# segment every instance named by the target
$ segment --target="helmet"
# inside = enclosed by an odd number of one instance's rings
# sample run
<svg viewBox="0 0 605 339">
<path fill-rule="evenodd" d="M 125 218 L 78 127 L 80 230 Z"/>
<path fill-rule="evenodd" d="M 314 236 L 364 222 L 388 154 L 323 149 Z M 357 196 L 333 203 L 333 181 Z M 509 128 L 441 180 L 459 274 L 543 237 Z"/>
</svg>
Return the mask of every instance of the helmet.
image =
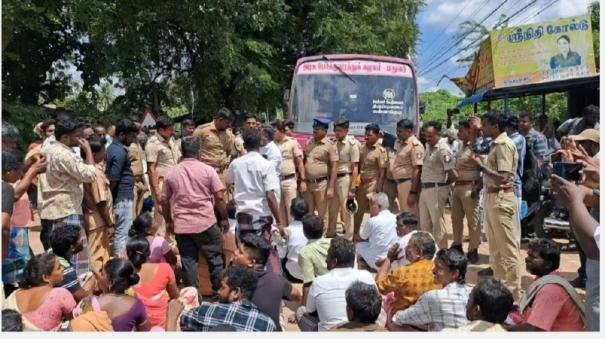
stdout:
<svg viewBox="0 0 605 339">
<path fill-rule="evenodd" d="M 353 198 L 351 198 L 346 201 L 346 208 L 347 212 L 351 214 L 355 214 L 356 213 L 358 209 L 358 205 L 355 199 Z"/>
</svg>

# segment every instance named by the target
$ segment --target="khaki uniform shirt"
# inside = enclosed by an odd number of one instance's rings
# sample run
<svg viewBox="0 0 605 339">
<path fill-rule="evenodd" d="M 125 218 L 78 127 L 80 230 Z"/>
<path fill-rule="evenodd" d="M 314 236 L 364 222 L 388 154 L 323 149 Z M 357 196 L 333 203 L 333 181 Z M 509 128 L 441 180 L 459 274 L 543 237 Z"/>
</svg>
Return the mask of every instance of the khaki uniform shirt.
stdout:
<svg viewBox="0 0 605 339">
<path fill-rule="evenodd" d="M 466 143 L 459 151 L 457 155 L 456 164 L 456 170 L 458 174 L 458 180 L 468 181 L 475 180 L 480 180 L 480 167 L 474 162 L 473 157 L 474 153 L 473 151 L 473 147 L 470 143 Z"/>
<path fill-rule="evenodd" d="M 518 161 L 516 147 L 513 141 L 509 138 L 505 132 L 503 132 L 495 139 L 493 141 L 490 147 L 490 151 L 487 158 L 486 166 L 495 171 L 510 173 L 508 181 L 503 184 L 504 185 L 499 186 L 495 183 L 494 179 L 489 176 L 486 176 L 487 187 L 503 187 L 507 188 L 513 186 L 514 176 L 516 172 L 517 164 Z"/>
<path fill-rule="evenodd" d="M 387 167 L 387 153 L 385 148 L 377 143 L 370 147 L 366 144 L 361 147 L 360 154 L 360 176 L 362 181 L 367 183 L 378 180 L 379 172 Z"/>
<path fill-rule="evenodd" d="M 158 177 L 164 177 L 168 174 L 170 169 L 174 167 L 178 162 L 178 150 L 174 138 L 167 140 L 157 133 L 156 135 L 149 139 L 145 149 L 146 158 L 148 163 L 156 163 L 156 170 L 158 174 Z"/>
<path fill-rule="evenodd" d="M 105 208 L 109 211 L 110 221 L 115 222 L 113 211 L 113 201 L 110 187 L 110 183 L 105 174 L 102 166 L 96 165 L 96 178 L 94 182 L 84 188 L 86 194 L 90 196 L 92 201 L 96 204 L 106 202 Z M 89 206 L 84 202 L 84 216 L 86 225 L 88 231 L 96 230 L 98 228 L 108 226 L 101 214 L 97 210 L 96 206 Z"/>
<path fill-rule="evenodd" d="M 59 142 L 55 142 L 47 148 L 43 149 L 42 154 L 47 158 L 47 171 L 38 175 L 38 204 L 41 219 L 55 220 L 64 218 L 70 215 L 83 215 L 82 207 L 83 197 L 83 183 L 93 183 L 96 177 L 96 170 L 95 165 L 85 164 L 80 157 L 76 155 L 73 149 Z"/>
<path fill-rule="evenodd" d="M 283 176 L 290 175 L 296 173 L 296 166 L 295 159 L 298 157 L 302 157 L 303 153 L 296 139 L 286 136 L 280 141 L 282 142 L 276 142 L 276 143 L 280 150 L 282 155 L 282 162 L 281 171 Z"/>
<path fill-rule="evenodd" d="M 132 171 L 134 176 L 137 177 L 143 176 L 144 172 L 143 161 L 143 155 L 144 157 L 143 151 L 141 147 L 137 142 L 132 142 L 128 149 L 128 153 L 131 164 Z"/>
<path fill-rule="evenodd" d="M 455 162 L 446 138 L 442 138 L 433 148 L 427 142 L 423 168 L 421 176 L 421 183 L 445 183 L 447 180 L 447 171 L 455 169 Z"/>
<path fill-rule="evenodd" d="M 313 139 L 310 140 L 305 153 L 306 157 L 305 165 L 306 175 L 306 179 L 314 179 L 329 176 L 329 163 L 338 161 L 339 159 L 335 143 L 326 137 L 318 142 Z"/>
<path fill-rule="evenodd" d="M 360 156 L 360 143 L 352 136 L 348 135 L 341 141 L 336 139 L 334 142 L 336 143 L 339 158 L 338 163 L 337 173 L 352 173 L 351 165 L 354 163 L 359 162 Z"/>
<path fill-rule="evenodd" d="M 206 164 L 220 171 L 226 169 L 229 164 L 231 155 L 236 153 L 235 147 L 231 130 L 219 131 L 216 127 L 214 121 L 205 124 L 197 128 L 194 132 L 194 136 L 200 137 L 202 141 L 200 152 L 200 160 Z"/>
<path fill-rule="evenodd" d="M 392 170 L 394 179 L 407 179 L 412 177 L 414 166 L 423 166 L 423 161 L 425 154 L 424 148 L 420 141 L 414 136 L 410 136 L 407 140 L 402 142 L 400 141 L 394 146 L 397 153 Z"/>
</svg>

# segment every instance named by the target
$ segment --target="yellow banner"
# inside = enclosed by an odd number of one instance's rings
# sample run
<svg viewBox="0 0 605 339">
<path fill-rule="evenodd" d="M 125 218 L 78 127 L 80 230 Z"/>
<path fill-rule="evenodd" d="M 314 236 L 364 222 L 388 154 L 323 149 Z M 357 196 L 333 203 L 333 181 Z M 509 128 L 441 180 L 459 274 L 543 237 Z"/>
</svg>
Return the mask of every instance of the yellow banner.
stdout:
<svg viewBox="0 0 605 339">
<path fill-rule="evenodd" d="M 491 55 L 493 62 L 493 77 L 496 88 L 522 85 L 596 75 L 595 59 L 594 55 L 590 15 L 578 16 L 546 22 L 501 29 L 490 33 L 491 47 Z"/>
</svg>

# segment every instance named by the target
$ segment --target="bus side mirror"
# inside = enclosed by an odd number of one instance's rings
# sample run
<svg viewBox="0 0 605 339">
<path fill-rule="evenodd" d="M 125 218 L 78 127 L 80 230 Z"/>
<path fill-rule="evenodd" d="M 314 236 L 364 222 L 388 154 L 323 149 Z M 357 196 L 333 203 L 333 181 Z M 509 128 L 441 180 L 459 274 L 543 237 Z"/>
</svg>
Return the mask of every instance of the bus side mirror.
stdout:
<svg viewBox="0 0 605 339">
<path fill-rule="evenodd" d="M 420 101 L 419 106 L 419 111 L 420 115 L 423 115 L 425 112 L 425 103 L 422 101 Z"/>
<path fill-rule="evenodd" d="M 284 93 L 283 97 L 283 101 L 287 104 L 290 98 L 290 90 L 285 90 Z"/>
</svg>

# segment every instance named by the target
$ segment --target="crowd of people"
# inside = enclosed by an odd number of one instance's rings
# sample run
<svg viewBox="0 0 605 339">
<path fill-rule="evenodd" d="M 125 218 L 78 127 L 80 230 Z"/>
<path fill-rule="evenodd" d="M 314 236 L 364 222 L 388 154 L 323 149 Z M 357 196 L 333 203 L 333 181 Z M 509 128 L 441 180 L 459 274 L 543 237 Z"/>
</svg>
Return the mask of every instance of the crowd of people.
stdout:
<svg viewBox="0 0 605 339">
<path fill-rule="evenodd" d="M 198 126 L 191 120 L 182 121 L 180 138 L 170 117 L 160 116 L 152 130 L 126 118 L 111 126 L 63 114 L 38 124 L 34 130 L 41 138 L 22 151 L 19 131 L 9 121 L 2 123 L 2 331 L 283 331 L 296 324 L 301 331 L 578 331 L 599 329 L 599 140 L 598 107 L 590 105 L 581 117 L 564 122 L 558 129 L 546 122 L 541 133 L 534 128 L 534 115 L 491 113 L 458 121 L 458 129 L 443 129 L 439 122 L 423 122 L 419 135 L 413 121 L 403 119 L 397 123 L 397 140 L 389 146 L 387 136 L 377 124 L 367 124 L 363 143 L 349 133 L 349 121 L 314 119 L 312 137 L 303 148 L 293 134 L 294 122 L 278 120 L 267 124 L 250 115 L 235 129 L 236 116 L 226 108 L 220 109 L 212 121 Z M 534 236 L 529 242 L 526 259 L 521 254 L 523 208 L 535 198 L 537 176 L 550 181 L 558 197 L 569 210 L 570 223 L 583 260 L 579 281 L 587 290 L 585 302 L 559 271 L 562 248 L 553 240 Z M 555 154 L 564 162 L 582 164 L 582 180 L 570 181 L 551 172 Z M 490 267 L 479 272 L 478 282 L 472 287 L 467 283 L 468 267 L 482 261 L 477 250 L 486 238 Z M 34 254 L 29 243 L 30 231 L 39 219 L 40 239 L 45 252 Z M 525 291 L 521 286 L 522 266 L 536 278 Z M 451 209 L 452 236 L 446 233 L 446 206 Z M 464 250 L 464 219 L 468 230 L 468 248 Z M 286 304 L 296 311 L 287 318 L 283 312 Z"/>
</svg>

